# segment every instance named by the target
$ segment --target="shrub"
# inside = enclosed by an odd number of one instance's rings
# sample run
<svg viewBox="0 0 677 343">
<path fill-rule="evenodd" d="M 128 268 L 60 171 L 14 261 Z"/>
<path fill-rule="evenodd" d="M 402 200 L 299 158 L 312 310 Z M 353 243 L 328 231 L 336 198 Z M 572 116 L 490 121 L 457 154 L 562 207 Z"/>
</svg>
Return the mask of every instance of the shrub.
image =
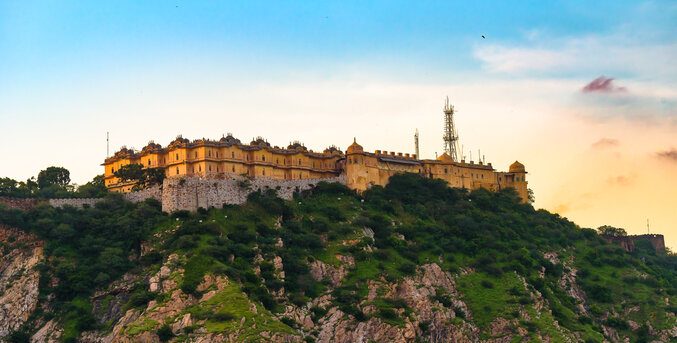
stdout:
<svg viewBox="0 0 677 343">
<path fill-rule="evenodd" d="M 168 324 L 165 324 L 159 328 L 156 332 L 161 342 L 166 342 L 170 340 L 170 339 L 174 337 L 174 335 L 171 329 Z"/>
</svg>

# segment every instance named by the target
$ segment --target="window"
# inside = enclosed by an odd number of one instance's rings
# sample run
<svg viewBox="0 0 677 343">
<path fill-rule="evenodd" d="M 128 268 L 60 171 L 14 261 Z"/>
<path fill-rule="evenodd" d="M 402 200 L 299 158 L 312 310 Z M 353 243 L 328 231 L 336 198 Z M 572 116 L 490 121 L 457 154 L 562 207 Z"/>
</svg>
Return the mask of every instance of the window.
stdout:
<svg viewBox="0 0 677 343">
<path fill-rule="evenodd" d="M 209 169 L 210 173 L 212 169 L 211 166 L 212 165 L 209 165 Z"/>
<path fill-rule="evenodd" d="M 232 169 L 233 174 L 235 172 L 235 168 L 233 164 Z"/>
<path fill-rule="evenodd" d="M 261 159 L 262 157 L 262 161 L 265 161 L 265 155 L 262 155 Z"/>
<path fill-rule="evenodd" d="M 444 173 L 447 174 L 448 173 L 448 169 L 446 168 L 444 168 Z"/>
<path fill-rule="evenodd" d="M 265 170 L 262 170 L 262 175 L 266 176 L 265 175 Z"/>
<path fill-rule="evenodd" d="M 197 158 L 197 152 L 198 151 L 194 152 L 194 158 Z"/>
<path fill-rule="evenodd" d="M 176 155 L 175 153 L 175 159 L 178 160 L 179 158 L 178 152 Z"/>
<path fill-rule="evenodd" d="M 235 158 L 234 152 L 231 152 L 231 158 Z"/>
<path fill-rule="evenodd" d="M 198 171 L 201 172 L 201 166 L 198 166 Z"/>
<path fill-rule="evenodd" d="M 208 156 L 211 157 L 211 150 L 208 151 Z"/>
<path fill-rule="evenodd" d="M 301 163 L 301 159 L 298 160 L 298 164 L 300 167 Z"/>
<path fill-rule="evenodd" d="M 179 169 L 177 166 L 176 171 L 176 175 L 180 174 L 179 173 Z"/>
</svg>

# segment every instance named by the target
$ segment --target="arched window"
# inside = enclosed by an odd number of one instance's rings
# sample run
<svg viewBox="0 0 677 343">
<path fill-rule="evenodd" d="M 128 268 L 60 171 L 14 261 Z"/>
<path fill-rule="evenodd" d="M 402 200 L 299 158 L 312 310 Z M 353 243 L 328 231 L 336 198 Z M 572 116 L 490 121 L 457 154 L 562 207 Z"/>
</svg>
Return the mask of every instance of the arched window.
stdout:
<svg viewBox="0 0 677 343">
<path fill-rule="evenodd" d="M 265 161 L 265 155 L 262 155 L 262 161 Z"/>
<path fill-rule="evenodd" d="M 179 169 L 177 166 L 176 171 L 176 175 L 180 174 L 179 173 Z"/>
<path fill-rule="evenodd" d="M 234 152 L 231 152 L 231 158 L 235 158 Z"/>
<path fill-rule="evenodd" d="M 198 166 L 198 171 L 201 172 L 201 166 Z"/>
</svg>

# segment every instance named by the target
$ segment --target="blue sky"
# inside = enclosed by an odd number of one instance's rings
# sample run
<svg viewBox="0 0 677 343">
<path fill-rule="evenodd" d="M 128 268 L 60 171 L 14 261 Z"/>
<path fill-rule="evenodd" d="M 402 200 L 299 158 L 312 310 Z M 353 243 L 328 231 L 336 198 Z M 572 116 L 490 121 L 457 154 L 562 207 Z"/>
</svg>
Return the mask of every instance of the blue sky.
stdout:
<svg viewBox="0 0 677 343">
<path fill-rule="evenodd" d="M 105 133 L 110 130 L 112 151 L 123 145 L 140 148 L 151 139 L 165 145 L 179 133 L 190 138 L 219 137 L 228 131 L 245 140 L 260 135 L 281 146 L 297 138 L 316 150 L 334 144 L 345 148 L 355 136 L 367 149 L 411 152 L 413 129 L 421 131 L 421 155 L 432 159 L 441 149 L 441 104 L 447 94 L 458 110 L 457 123 L 466 154 L 479 150 L 500 170 L 518 159 L 526 164 L 539 206 L 561 213 L 588 227 L 604 224 L 641 228 L 648 216 L 656 226 L 675 227 L 673 246 L 677 246 L 677 215 L 668 205 L 677 202 L 677 68 L 677 3 L 670 1 L 248 1 L 0 1 L 0 156 L 0 175 L 24 180 L 51 164 L 68 167 L 76 183 L 84 183 L 100 172 L 106 148 Z M 606 87 L 583 93 L 582 88 L 600 77 Z"/>
</svg>

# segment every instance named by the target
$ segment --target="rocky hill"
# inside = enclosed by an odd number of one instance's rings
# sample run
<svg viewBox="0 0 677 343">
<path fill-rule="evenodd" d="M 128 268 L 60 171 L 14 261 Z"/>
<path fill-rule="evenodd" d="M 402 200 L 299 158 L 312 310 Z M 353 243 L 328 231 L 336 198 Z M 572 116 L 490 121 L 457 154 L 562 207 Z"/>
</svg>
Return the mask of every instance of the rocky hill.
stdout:
<svg viewBox="0 0 677 343">
<path fill-rule="evenodd" d="M 480 190 L 470 193 L 446 187 L 443 182 L 406 175 L 393 177 L 387 188 L 376 187 L 358 196 L 339 184 L 321 184 L 287 202 L 275 197 L 273 191 L 252 193 L 244 205 L 188 212 L 162 213 L 158 202 L 151 199 L 135 205 L 113 195 L 93 207 L 57 209 L 44 205 L 25 211 L 0 207 L 0 337 L 10 342 L 220 342 L 224 341 L 303 342 L 523 342 L 532 341 L 568 342 L 677 341 L 677 256 L 657 251 L 640 241 L 630 253 L 599 238 L 594 230 L 583 229 L 557 215 L 522 204 L 511 190 L 494 193 Z"/>
</svg>

